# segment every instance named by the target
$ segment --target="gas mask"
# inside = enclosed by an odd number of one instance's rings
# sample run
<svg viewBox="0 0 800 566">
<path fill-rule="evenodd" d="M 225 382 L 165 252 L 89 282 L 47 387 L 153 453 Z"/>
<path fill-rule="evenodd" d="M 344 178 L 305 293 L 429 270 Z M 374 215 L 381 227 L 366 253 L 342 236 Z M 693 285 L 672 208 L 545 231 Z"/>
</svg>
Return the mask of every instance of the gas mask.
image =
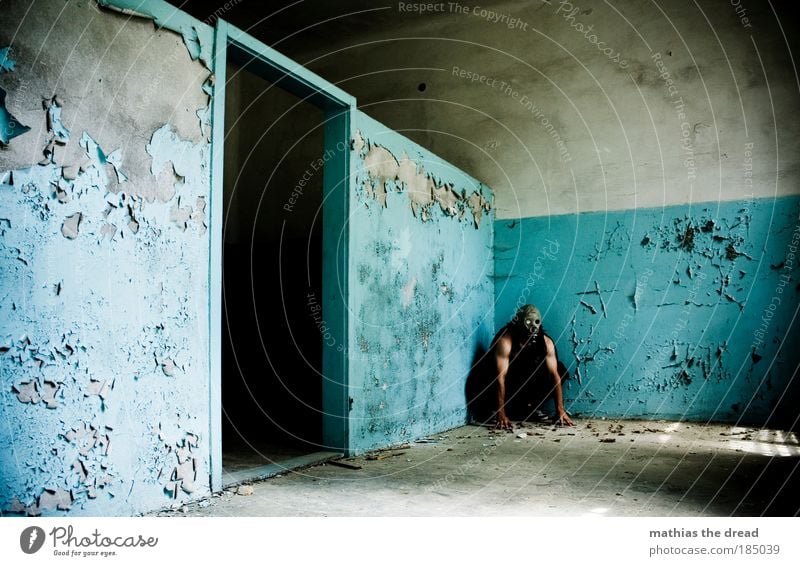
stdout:
<svg viewBox="0 0 800 566">
<path fill-rule="evenodd" d="M 539 309 L 533 305 L 529 304 L 521 307 L 517 312 L 513 320 L 514 325 L 523 336 L 535 339 L 539 334 L 542 324 L 542 318 Z"/>
</svg>

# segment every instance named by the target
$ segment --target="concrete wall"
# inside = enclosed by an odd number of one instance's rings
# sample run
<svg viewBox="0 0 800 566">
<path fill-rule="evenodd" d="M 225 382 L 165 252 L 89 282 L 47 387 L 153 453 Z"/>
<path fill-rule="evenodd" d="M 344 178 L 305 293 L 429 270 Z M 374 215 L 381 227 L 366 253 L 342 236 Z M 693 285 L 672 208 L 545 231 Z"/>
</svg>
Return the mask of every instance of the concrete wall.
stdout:
<svg viewBox="0 0 800 566">
<path fill-rule="evenodd" d="M 421 12 L 418 2 L 393 2 L 366 13 L 359 2 L 314 5 L 316 27 L 291 36 L 303 26 L 270 29 L 268 37 L 284 51 L 356 96 L 362 110 L 491 186 L 496 193 L 498 219 L 700 202 L 798 194 L 800 187 L 797 147 L 800 133 L 790 117 L 800 112 L 800 100 L 790 50 L 798 61 L 798 20 L 794 5 L 732 0 L 683 0 L 658 5 L 629 0 L 614 3 L 492 0 L 484 2 L 447 2 L 431 4 L 437 11 Z M 741 173 L 746 141 L 752 143 L 753 186 L 744 185 Z M 272 19 L 258 24 L 265 35 Z M 691 180 L 687 156 L 695 161 Z M 292 18 L 290 10 L 277 17 Z"/>
<path fill-rule="evenodd" d="M 497 325 L 508 320 L 523 297 L 544 307 L 546 324 L 558 337 L 560 354 L 576 374 L 566 394 L 575 413 L 590 415 L 724 420 L 797 427 L 795 374 L 799 358 L 786 345 L 797 339 L 798 300 L 796 250 L 798 239 L 798 156 L 784 148 L 796 146 L 800 129 L 780 117 L 797 114 L 800 103 L 791 57 L 797 21 L 753 2 L 737 12 L 729 2 L 708 2 L 695 7 L 674 3 L 662 13 L 655 9 L 640 10 L 634 3 L 578 9 L 562 2 L 541 10 L 557 31 L 567 25 L 565 58 L 544 66 L 555 83 L 541 85 L 531 109 L 536 126 L 552 135 L 529 147 L 545 157 L 540 188 L 515 192 L 513 200 L 500 200 L 497 216 L 516 219 L 497 221 Z M 595 35 L 609 45 L 619 45 L 624 62 L 605 58 L 588 39 Z M 557 85 L 564 92 L 561 105 L 550 94 Z M 515 91 L 502 91 L 520 103 L 525 89 L 516 100 Z M 588 24 L 594 26 L 589 37 L 581 32 Z"/>
<path fill-rule="evenodd" d="M 547 325 L 577 376 L 566 392 L 572 408 L 584 414 L 651 415 L 765 422 L 774 414 L 789 423 L 797 390 L 783 391 L 798 366 L 795 343 L 798 164 L 796 114 L 800 106 L 790 53 L 798 25 L 778 6 L 781 29 L 769 4 L 751 3 L 744 12 L 721 0 L 654 7 L 631 1 L 620 4 L 489 2 L 490 9 L 450 2 L 431 15 L 403 10 L 398 4 L 352 23 L 358 34 L 319 33 L 318 43 L 277 45 L 360 98 L 362 110 L 387 124 L 356 114 L 350 228 L 350 339 L 343 345 L 350 359 L 351 447 L 359 452 L 442 430 L 465 422 L 464 383 L 474 355 L 522 297 L 542 305 Z M 129 514 L 208 493 L 208 241 L 209 163 L 208 129 L 210 29 L 161 12 L 158 22 L 176 31 L 156 30 L 149 19 L 100 11 L 93 3 L 9 2 L 0 15 L 0 59 L 2 151 L 0 155 L 0 380 L 0 510 L 21 513 Z M 497 189 L 497 208 L 487 188 L 457 166 Z M 445 162 L 401 134 L 444 156 Z"/>
<path fill-rule="evenodd" d="M 800 355 L 794 346 L 800 337 L 797 319 L 799 290 L 797 253 L 800 246 L 800 197 L 786 197 L 774 200 L 759 199 L 713 204 L 496 221 L 496 326 L 504 325 L 521 303 L 534 302 L 541 308 L 546 328 L 557 343 L 560 357 L 573 373 L 565 391 L 567 409 L 581 416 L 632 417 L 725 421 L 792 428 L 797 426 L 798 387 L 795 379 Z"/>
<path fill-rule="evenodd" d="M 0 349 L 0 454 L 0 511 L 14 514 L 132 514 L 209 493 L 210 413 L 208 320 L 210 163 L 211 29 L 155 1 L 124 14 L 81 3 L 11 3 L 3 6 L 2 25 L 0 86 L 7 95 L 0 110 L 3 150 L 0 154 L 0 303 L 2 326 Z M 354 123 L 350 266 L 352 333 L 347 343 L 352 403 L 351 449 L 363 451 L 457 426 L 465 421 L 464 384 L 474 353 L 489 342 L 492 322 L 493 206 L 489 189 L 412 142 L 359 113 Z"/>
<path fill-rule="evenodd" d="M 496 193 L 496 326 L 507 321 L 521 297 L 545 307 L 547 327 L 558 336 L 561 356 L 592 377 L 573 382 L 566 394 L 581 414 L 687 417 L 766 422 L 797 367 L 778 346 L 796 335 L 797 293 L 791 241 L 797 222 L 792 196 L 800 194 L 800 158 L 796 151 L 800 129 L 792 118 L 800 111 L 796 68 L 798 20 L 794 6 L 731 0 L 682 1 L 658 4 L 635 2 L 498 2 L 393 3 L 367 14 L 337 7 L 340 18 L 314 29 L 338 40 L 315 43 L 313 37 L 274 34 L 284 50 L 357 95 L 360 108 L 493 187 Z M 629 286 L 650 269 L 649 290 L 683 296 L 632 309 Z M 606 318 L 581 305 L 581 298 L 598 310 L 597 295 L 576 295 L 594 288 L 595 280 L 617 308 Z M 687 319 L 676 346 L 661 366 L 655 365 L 672 339 L 674 321 Z M 688 379 L 675 380 L 677 362 L 696 358 Z M 706 278 L 689 279 L 686 269 L 705 263 Z M 682 244 L 687 231 L 697 231 L 698 248 L 690 250 Z M 702 218 L 714 220 L 714 231 L 703 232 Z M 715 365 L 714 354 L 722 343 L 728 348 Z M 596 349 L 618 341 L 615 353 Z M 757 356 L 763 356 L 757 364 L 750 358 L 756 338 Z M 697 303 L 681 304 L 694 289 Z M 624 342 L 615 337 L 622 325 L 628 334 Z M 640 245 L 648 230 L 654 244 Z M 780 288 L 778 274 L 790 277 Z M 572 343 L 573 317 L 578 345 Z"/>
<path fill-rule="evenodd" d="M 0 153 L 0 382 L 0 511 L 17 513 L 130 514 L 209 493 L 208 429 L 209 425 L 208 249 L 209 145 L 200 121 L 210 97 L 202 88 L 210 70 L 189 55 L 198 45 L 169 30 L 156 31 L 151 20 L 108 12 L 88 2 L 4 2 L 0 17 L 0 47 L 10 46 L 15 68 L 0 74 L 0 86 L 6 91 L 5 110 L 31 129 L 10 140 Z"/>
<path fill-rule="evenodd" d="M 492 336 L 493 306 L 492 194 L 488 188 L 397 133 L 361 113 L 356 113 L 353 170 L 355 181 L 349 225 L 351 246 L 350 301 L 349 385 L 351 398 L 350 441 L 354 453 L 417 438 L 464 424 L 466 418 L 465 383 L 477 350 L 487 347 Z"/>
</svg>

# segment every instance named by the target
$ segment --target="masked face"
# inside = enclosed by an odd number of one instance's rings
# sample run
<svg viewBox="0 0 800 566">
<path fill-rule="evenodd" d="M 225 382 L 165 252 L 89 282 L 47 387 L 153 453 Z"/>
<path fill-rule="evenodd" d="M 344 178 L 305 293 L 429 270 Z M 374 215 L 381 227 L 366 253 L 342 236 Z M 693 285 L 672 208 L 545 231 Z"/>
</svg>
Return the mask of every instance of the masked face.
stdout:
<svg viewBox="0 0 800 566">
<path fill-rule="evenodd" d="M 515 326 L 526 336 L 530 336 L 534 338 L 538 335 L 542 324 L 542 318 L 539 309 L 533 305 L 525 305 L 519 309 L 514 319 Z"/>
</svg>

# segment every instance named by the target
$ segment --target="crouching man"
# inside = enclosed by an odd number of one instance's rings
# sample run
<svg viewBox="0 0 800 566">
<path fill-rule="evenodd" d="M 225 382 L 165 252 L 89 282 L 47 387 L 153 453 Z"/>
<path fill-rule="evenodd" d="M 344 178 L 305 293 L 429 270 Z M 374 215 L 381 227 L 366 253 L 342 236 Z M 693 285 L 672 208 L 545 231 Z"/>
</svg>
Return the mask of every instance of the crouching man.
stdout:
<svg viewBox="0 0 800 566">
<path fill-rule="evenodd" d="M 507 409 L 510 401 L 522 402 L 527 401 L 531 389 L 541 389 L 543 385 L 547 390 L 546 398 L 552 396 L 556 407 L 555 424 L 575 426 L 564 407 L 562 385 L 562 379 L 566 374 L 566 369 L 558 360 L 555 345 L 550 337 L 544 332 L 540 310 L 533 305 L 524 305 L 518 311 L 513 319 L 498 332 L 493 341 L 492 348 L 496 365 L 497 403 L 496 426 L 502 429 L 512 429 L 513 425 L 509 418 Z M 507 397 L 507 388 L 511 393 L 511 398 Z"/>
</svg>

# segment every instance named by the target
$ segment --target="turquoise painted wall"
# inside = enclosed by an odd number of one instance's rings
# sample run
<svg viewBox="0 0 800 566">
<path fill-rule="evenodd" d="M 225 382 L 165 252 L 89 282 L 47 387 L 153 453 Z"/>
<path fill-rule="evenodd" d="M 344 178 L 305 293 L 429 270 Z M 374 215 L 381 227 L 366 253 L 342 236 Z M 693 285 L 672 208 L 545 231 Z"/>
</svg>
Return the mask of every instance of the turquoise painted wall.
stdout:
<svg viewBox="0 0 800 566">
<path fill-rule="evenodd" d="M 508 321 L 518 304 L 533 302 L 541 308 L 547 332 L 556 340 L 560 357 L 573 373 L 565 391 L 567 408 L 574 414 L 588 416 L 706 420 L 797 426 L 797 388 L 790 383 L 798 365 L 798 285 L 797 253 L 800 242 L 800 197 L 752 200 L 496 221 L 495 226 L 496 328 Z"/>
<path fill-rule="evenodd" d="M 350 210 L 350 303 L 349 384 L 352 403 L 350 430 L 350 448 L 356 453 L 409 440 L 465 424 L 465 383 L 476 349 L 487 346 L 492 336 L 493 312 L 493 269 L 491 193 L 487 187 L 385 126 L 357 111 L 354 122 L 355 137 L 352 170 L 355 177 Z"/>
<path fill-rule="evenodd" d="M 129 515 L 208 496 L 215 450 L 212 372 L 218 353 L 209 323 L 214 273 L 210 214 L 220 208 L 212 202 L 209 104 L 215 91 L 208 66 L 213 30 L 160 1 L 136 5 L 168 29 L 155 30 L 151 21 L 71 3 L 62 19 L 50 10 L 17 32 L 10 52 L 19 62 L 17 69 L 0 75 L 6 106 L 0 106 L 6 118 L 35 126 L 4 139 L 0 165 L 0 455 L 0 514 L 55 515 Z M 464 386 L 476 350 L 489 344 L 493 322 L 493 209 L 491 190 L 403 137 L 358 112 L 353 119 L 347 243 L 349 281 L 347 335 L 325 334 L 326 345 L 347 355 L 351 417 L 348 451 L 358 452 L 424 436 L 463 424 L 466 418 Z M 99 55 L 91 44 L 71 59 L 71 49 L 48 49 L 40 56 L 48 68 L 65 69 L 63 83 L 29 65 L 53 22 L 92 21 L 85 42 L 103 36 L 119 38 Z M 86 28 L 65 24 L 55 30 L 67 45 L 80 45 Z M 18 1 L 0 15 L 0 21 L 21 21 L 26 5 Z M 149 66 L 152 52 L 164 53 L 163 65 Z M 114 75 L 116 69 L 130 69 L 124 81 Z M 333 124 L 344 132 L 347 122 L 341 117 Z M 108 95 L 107 84 L 118 86 L 115 96 Z"/>
<path fill-rule="evenodd" d="M 0 84 L 17 119 L 32 128 L 4 144 L 0 157 L 0 514 L 55 515 L 130 515 L 209 495 L 209 353 L 208 304 L 210 153 L 205 119 L 210 100 L 209 69 L 192 58 L 198 39 L 183 44 L 173 31 L 155 30 L 151 21 L 103 11 L 88 3 L 42 4 L 29 18 L 30 3 L 10 2 L 0 12 L 0 29 L 14 29 L 13 38 L 0 35 L 0 46 L 8 39 L 17 64 L 14 72 L 0 74 Z M 197 22 L 204 42 L 212 30 Z M 161 55 L 153 66 L 153 53 Z"/>
</svg>

